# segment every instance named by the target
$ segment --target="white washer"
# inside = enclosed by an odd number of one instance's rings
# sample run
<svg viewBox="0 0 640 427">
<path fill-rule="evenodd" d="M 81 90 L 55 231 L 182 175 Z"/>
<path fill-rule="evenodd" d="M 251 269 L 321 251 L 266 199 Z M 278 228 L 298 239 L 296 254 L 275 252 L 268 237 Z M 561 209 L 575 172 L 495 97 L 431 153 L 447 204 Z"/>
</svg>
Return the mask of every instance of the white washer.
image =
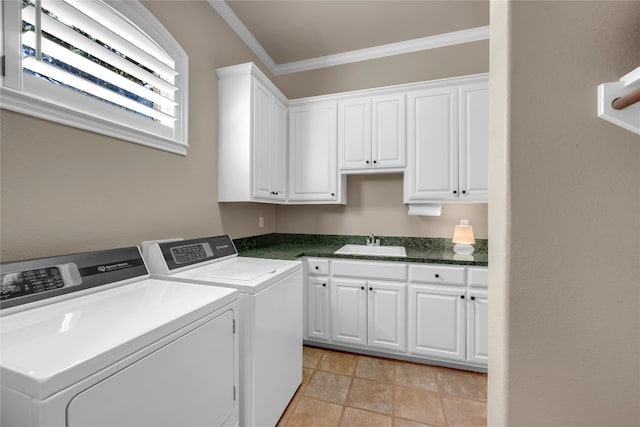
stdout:
<svg viewBox="0 0 640 427">
<path fill-rule="evenodd" d="M 276 424 L 302 381 L 302 334 L 303 330 L 302 305 L 302 294 L 303 286 L 301 262 L 255 258 L 239 257 L 230 236 L 221 236 L 187 240 L 168 240 L 143 243 L 143 252 L 151 273 L 155 277 L 205 285 L 232 287 L 239 291 L 240 311 L 240 425 L 248 427 L 272 427 Z"/>
<path fill-rule="evenodd" d="M 204 287 L 149 278 L 138 247 L 121 249 L 1 264 L 2 296 L 0 319 L 2 353 L 0 360 L 1 386 L 1 425 L 6 426 L 59 426 L 78 427 L 101 426 L 238 426 L 239 406 L 237 397 L 239 341 L 234 331 L 238 311 L 237 290 L 226 288 Z"/>
</svg>

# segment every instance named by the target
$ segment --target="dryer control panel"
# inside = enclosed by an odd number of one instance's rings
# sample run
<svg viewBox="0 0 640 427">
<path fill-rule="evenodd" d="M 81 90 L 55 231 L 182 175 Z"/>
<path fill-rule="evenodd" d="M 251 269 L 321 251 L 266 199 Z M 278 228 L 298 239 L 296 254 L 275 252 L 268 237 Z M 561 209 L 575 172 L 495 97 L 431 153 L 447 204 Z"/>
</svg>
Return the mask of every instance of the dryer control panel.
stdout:
<svg viewBox="0 0 640 427">
<path fill-rule="evenodd" d="M 208 242 L 204 242 L 200 243 L 196 243 L 187 245 L 183 245 L 174 247 L 170 247 L 170 251 L 173 261 L 178 265 L 187 265 L 192 262 L 204 260 L 213 256 L 213 252 L 211 246 Z"/>
</svg>

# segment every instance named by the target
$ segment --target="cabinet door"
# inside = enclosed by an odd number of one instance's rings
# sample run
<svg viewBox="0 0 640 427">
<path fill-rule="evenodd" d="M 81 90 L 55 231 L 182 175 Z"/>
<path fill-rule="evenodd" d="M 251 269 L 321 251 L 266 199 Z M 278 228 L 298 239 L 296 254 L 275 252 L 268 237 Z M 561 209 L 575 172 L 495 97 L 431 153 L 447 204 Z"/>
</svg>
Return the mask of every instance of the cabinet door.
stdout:
<svg viewBox="0 0 640 427">
<path fill-rule="evenodd" d="M 310 339 L 329 340 L 329 305 L 330 301 L 329 296 L 329 277 L 317 277 L 309 276 L 307 282 L 307 303 L 306 307 L 307 323 L 307 334 Z"/>
<path fill-rule="evenodd" d="M 290 160 L 289 201 L 338 201 L 337 170 L 337 138 L 336 115 L 337 102 L 318 105 L 292 107 L 289 112 Z"/>
<path fill-rule="evenodd" d="M 287 122 L 287 107 L 281 102 L 274 98 L 273 107 L 273 141 L 272 172 L 272 190 L 275 194 L 272 195 L 274 199 L 282 201 L 286 200 L 287 196 L 287 159 L 288 155 L 287 136 L 288 131 Z"/>
<path fill-rule="evenodd" d="M 345 101 L 338 102 L 338 134 L 339 166 L 339 170 L 366 169 L 371 167 L 371 102 L 370 98 Z"/>
<path fill-rule="evenodd" d="M 332 341 L 351 344 L 366 345 L 367 339 L 366 333 L 367 313 L 366 314 L 367 298 L 366 281 L 362 280 L 357 280 L 339 279 L 333 278 L 331 282 L 331 315 Z"/>
<path fill-rule="evenodd" d="M 397 283 L 374 281 L 367 281 L 368 289 L 368 338 L 367 342 L 370 347 L 375 347 L 403 352 L 406 351 L 406 284 L 402 283 Z"/>
<path fill-rule="evenodd" d="M 372 114 L 372 139 L 371 137 L 372 164 L 373 168 L 400 168 L 405 166 L 406 162 L 406 131 L 405 94 L 373 97 L 371 102 Z"/>
<path fill-rule="evenodd" d="M 474 201 L 488 201 L 488 117 L 489 101 L 488 82 L 460 87 L 460 134 L 459 151 L 460 183 L 459 188 L 461 200 Z"/>
<path fill-rule="evenodd" d="M 272 174 L 272 159 L 274 155 L 272 145 L 272 124 L 273 120 L 272 113 L 272 109 L 273 97 L 266 87 L 254 79 L 253 85 L 252 128 L 252 166 L 253 171 L 252 194 L 253 198 L 266 199 L 272 199 L 271 188 Z"/>
<path fill-rule="evenodd" d="M 473 290 L 468 293 L 469 298 L 467 302 L 467 361 L 473 363 L 487 365 L 488 361 L 488 291 Z"/>
<path fill-rule="evenodd" d="M 439 359 L 460 360 L 465 360 L 465 303 L 464 292 L 459 289 L 444 287 L 415 285 L 411 284 L 409 288 L 409 340 L 410 352 L 418 355 L 434 357 Z"/>
<path fill-rule="evenodd" d="M 407 158 L 409 159 L 405 176 L 405 202 L 439 200 L 458 200 L 458 92 L 456 87 L 425 90 L 408 94 L 407 119 L 408 123 L 407 146 Z"/>
</svg>

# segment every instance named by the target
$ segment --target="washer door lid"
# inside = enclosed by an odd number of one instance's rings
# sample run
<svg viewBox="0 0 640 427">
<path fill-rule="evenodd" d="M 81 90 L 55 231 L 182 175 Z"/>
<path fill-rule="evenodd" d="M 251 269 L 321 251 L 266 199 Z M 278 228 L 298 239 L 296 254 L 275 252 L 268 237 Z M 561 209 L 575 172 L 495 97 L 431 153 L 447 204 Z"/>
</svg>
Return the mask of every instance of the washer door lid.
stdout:
<svg viewBox="0 0 640 427">
<path fill-rule="evenodd" d="M 152 279 L 148 279 L 5 316 L 0 322 L 2 349 L 0 360 L 0 371 L 2 385 L 37 398 L 43 399 L 96 372 L 227 304 L 238 298 L 235 290 L 186 284 Z"/>
<path fill-rule="evenodd" d="M 287 265 L 285 262 L 274 260 L 237 257 L 218 264 L 210 264 L 193 270 L 189 273 L 184 273 L 192 276 L 217 282 L 228 280 L 235 281 L 250 282 L 257 281 L 261 278 L 269 276 L 278 272 L 278 270 Z"/>
</svg>

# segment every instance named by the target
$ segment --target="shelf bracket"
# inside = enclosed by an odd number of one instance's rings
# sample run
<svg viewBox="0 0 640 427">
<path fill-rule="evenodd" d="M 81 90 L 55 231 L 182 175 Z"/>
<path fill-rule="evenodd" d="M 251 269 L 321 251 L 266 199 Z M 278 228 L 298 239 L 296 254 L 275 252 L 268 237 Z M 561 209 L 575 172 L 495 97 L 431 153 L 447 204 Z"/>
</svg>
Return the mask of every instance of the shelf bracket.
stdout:
<svg viewBox="0 0 640 427">
<path fill-rule="evenodd" d="M 615 82 L 602 83 L 598 87 L 598 117 L 608 121 L 635 133 L 640 135 L 640 103 L 636 99 L 637 95 L 640 90 L 640 66 Z M 626 101 L 621 109 L 619 104 L 621 99 Z M 612 105 L 617 100 L 616 106 Z"/>
</svg>

